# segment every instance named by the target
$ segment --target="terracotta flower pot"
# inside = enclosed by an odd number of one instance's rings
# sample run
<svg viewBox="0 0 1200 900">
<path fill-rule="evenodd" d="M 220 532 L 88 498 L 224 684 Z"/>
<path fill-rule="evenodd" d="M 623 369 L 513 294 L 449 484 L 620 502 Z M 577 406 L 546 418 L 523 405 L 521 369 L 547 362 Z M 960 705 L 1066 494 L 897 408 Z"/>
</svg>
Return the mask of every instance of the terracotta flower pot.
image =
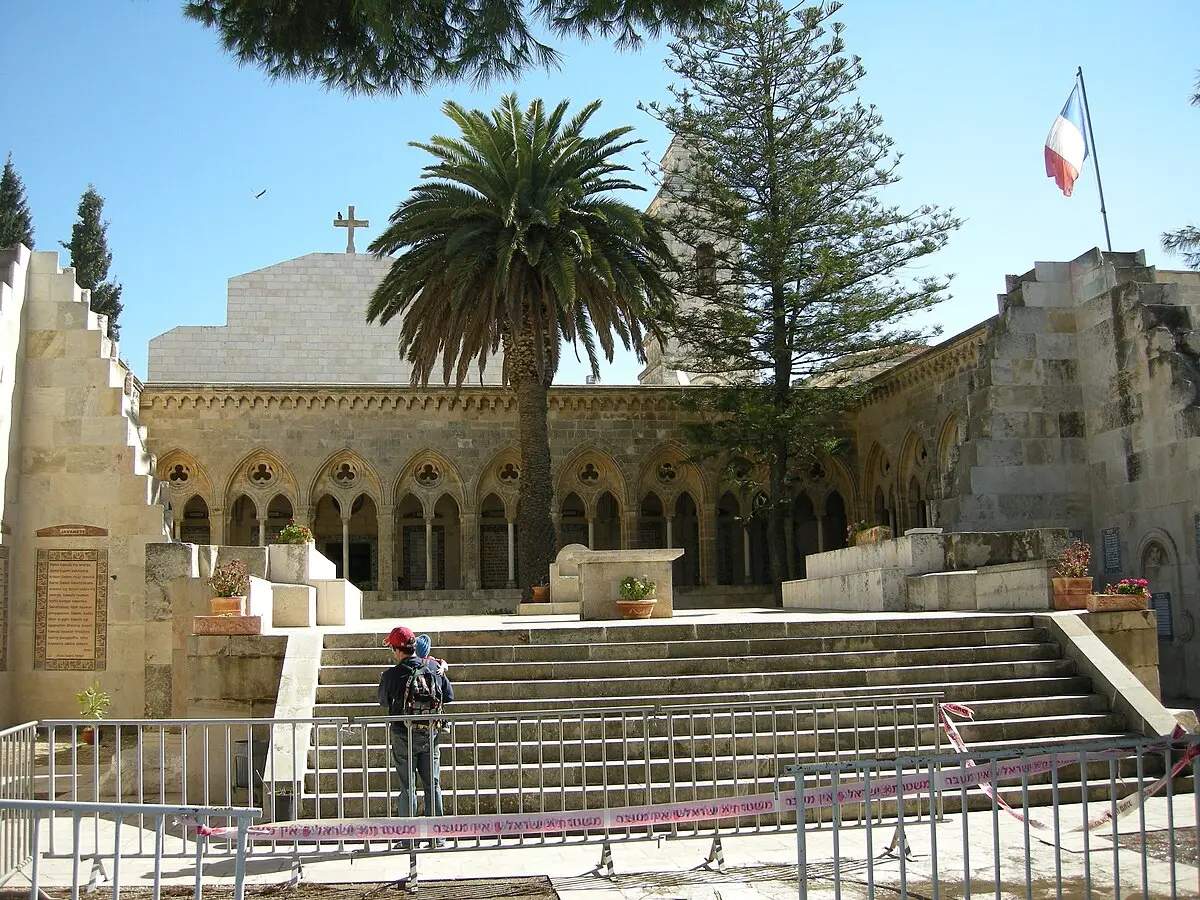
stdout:
<svg viewBox="0 0 1200 900">
<path fill-rule="evenodd" d="M 532 602 L 542 603 L 550 601 L 550 590 L 549 585 L 537 585 L 532 588 Z"/>
<path fill-rule="evenodd" d="M 1062 578 L 1056 577 L 1051 579 L 1053 592 L 1053 609 L 1059 610 L 1087 609 L 1088 598 L 1092 591 L 1093 582 L 1091 577 L 1070 577 Z"/>
<path fill-rule="evenodd" d="M 1142 594 L 1089 594 L 1086 600 L 1086 609 L 1090 612 L 1139 611 L 1148 609 L 1148 595 Z"/>
<path fill-rule="evenodd" d="M 644 600 L 618 600 L 616 601 L 624 619 L 645 619 L 651 617 L 656 603 L 656 599 L 648 599 Z"/>
<path fill-rule="evenodd" d="M 210 599 L 210 614 L 215 616 L 226 615 L 243 616 L 247 614 L 247 597 L 243 595 L 232 597 L 214 597 Z"/>
</svg>

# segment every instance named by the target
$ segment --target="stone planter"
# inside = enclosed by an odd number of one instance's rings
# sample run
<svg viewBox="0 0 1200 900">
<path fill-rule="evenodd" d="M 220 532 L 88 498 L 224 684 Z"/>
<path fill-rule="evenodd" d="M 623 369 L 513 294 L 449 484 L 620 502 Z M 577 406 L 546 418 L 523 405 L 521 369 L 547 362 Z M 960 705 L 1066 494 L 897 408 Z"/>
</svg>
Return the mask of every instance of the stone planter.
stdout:
<svg viewBox="0 0 1200 900">
<path fill-rule="evenodd" d="M 1055 577 L 1051 579 L 1053 592 L 1053 609 L 1058 610 L 1065 610 L 1084 609 L 1088 608 L 1088 598 L 1092 591 L 1092 577 Z"/>
<path fill-rule="evenodd" d="M 878 525 L 857 533 L 855 537 L 855 546 L 860 546 L 877 543 L 883 540 L 887 540 L 893 537 L 892 529 L 888 526 Z"/>
<path fill-rule="evenodd" d="M 1088 595 L 1086 602 L 1086 608 L 1088 612 L 1105 612 L 1146 610 L 1148 606 L 1148 597 L 1144 594 L 1093 594 Z"/>
<path fill-rule="evenodd" d="M 617 605 L 620 610 L 623 619 L 647 619 L 651 617 L 657 601 L 656 599 L 636 600 L 627 600 L 621 599 L 616 601 Z"/>
<path fill-rule="evenodd" d="M 192 635 L 213 635 L 217 636 L 240 635 L 257 635 L 262 633 L 262 618 L 258 616 L 249 616 L 218 615 L 214 616 L 192 616 Z"/>
</svg>

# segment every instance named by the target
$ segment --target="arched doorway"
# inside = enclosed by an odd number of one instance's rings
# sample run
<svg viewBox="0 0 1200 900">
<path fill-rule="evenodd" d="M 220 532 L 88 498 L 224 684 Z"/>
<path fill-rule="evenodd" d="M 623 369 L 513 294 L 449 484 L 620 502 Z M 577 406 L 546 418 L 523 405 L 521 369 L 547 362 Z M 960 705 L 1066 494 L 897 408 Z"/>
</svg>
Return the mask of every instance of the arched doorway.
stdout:
<svg viewBox="0 0 1200 900">
<path fill-rule="evenodd" d="M 794 578 L 806 578 L 806 555 L 820 552 L 820 545 L 818 533 L 818 522 L 812 501 L 807 494 L 802 493 L 796 497 L 793 507 L 793 538 Z"/>
<path fill-rule="evenodd" d="M 267 512 L 267 542 L 269 543 L 275 540 L 281 531 L 294 517 L 292 502 L 285 495 L 277 494 L 270 501 Z"/>
<path fill-rule="evenodd" d="M 480 507 L 479 522 L 480 587 L 487 589 L 500 589 L 511 585 L 509 565 L 509 530 L 504 503 L 496 493 L 490 493 L 484 499 Z M 515 539 L 512 553 L 515 573 Z"/>
<path fill-rule="evenodd" d="M 646 549 L 659 548 L 666 548 L 666 522 L 662 502 L 656 493 L 650 492 L 643 497 L 639 510 L 637 533 L 637 547 Z"/>
<path fill-rule="evenodd" d="M 683 586 L 691 586 L 700 584 L 701 561 L 700 557 L 699 516 L 697 506 L 691 495 L 685 491 L 676 499 L 672 538 L 672 545 L 684 549 L 685 554 L 673 563 L 673 577 L 676 584 Z"/>
<path fill-rule="evenodd" d="M 740 520 L 740 507 L 737 500 L 731 492 L 726 492 L 720 499 L 717 506 L 717 580 L 719 584 L 737 584 L 746 583 L 743 528 Z"/>
<path fill-rule="evenodd" d="M 238 496 L 230 508 L 225 540 L 228 545 L 237 546 L 258 546 L 257 507 L 253 500 L 249 497 L 243 494 Z"/>
<path fill-rule="evenodd" d="M 573 543 L 589 546 L 589 532 L 585 506 L 578 494 L 570 491 L 564 499 L 560 508 L 560 547 Z"/>
<path fill-rule="evenodd" d="M 606 491 L 597 499 L 594 533 L 595 544 L 591 549 L 600 550 L 613 550 L 622 549 L 620 518 L 620 508 L 616 499 L 611 492 Z"/>
<path fill-rule="evenodd" d="M 826 497 L 824 523 L 824 541 L 823 546 L 826 551 L 847 547 L 847 529 L 849 525 L 845 502 L 840 493 L 834 490 Z"/>
<path fill-rule="evenodd" d="M 197 495 L 188 499 L 183 508 L 182 515 L 182 521 L 179 528 L 179 538 L 181 542 L 207 545 L 211 543 L 211 523 L 209 517 L 209 507 L 202 497 Z"/>
</svg>

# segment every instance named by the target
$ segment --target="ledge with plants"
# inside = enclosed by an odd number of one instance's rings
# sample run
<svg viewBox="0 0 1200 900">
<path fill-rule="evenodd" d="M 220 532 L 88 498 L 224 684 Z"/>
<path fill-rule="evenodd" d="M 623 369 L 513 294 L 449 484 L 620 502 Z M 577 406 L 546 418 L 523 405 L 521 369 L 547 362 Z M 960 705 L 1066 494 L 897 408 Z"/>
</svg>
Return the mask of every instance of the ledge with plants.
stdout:
<svg viewBox="0 0 1200 900">
<path fill-rule="evenodd" d="M 272 542 L 276 544 L 305 544 L 314 542 L 313 532 L 306 526 L 292 521 L 283 527 Z"/>
<path fill-rule="evenodd" d="M 1150 597 L 1149 585 L 1146 579 L 1122 579 L 1116 585 L 1108 584 L 1104 592 L 1089 594 L 1085 608 L 1090 612 L 1137 611 L 1148 609 Z"/>
<path fill-rule="evenodd" d="M 649 618 L 652 614 L 657 601 L 655 595 L 656 583 L 643 575 L 629 575 L 622 580 L 618 587 L 619 599 L 617 603 L 624 618 Z"/>
<path fill-rule="evenodd" d="M 207 580 L 213 595 L 209 602 L 209 615 L 193 617 L 192 633 L 199 635 L 240 635 L 261 633 L 261 617 L 248 615 L 249 576 L 246 565 L 241 559 L 234 559 L 215 568 L 212 575 Z"/>
</svg>

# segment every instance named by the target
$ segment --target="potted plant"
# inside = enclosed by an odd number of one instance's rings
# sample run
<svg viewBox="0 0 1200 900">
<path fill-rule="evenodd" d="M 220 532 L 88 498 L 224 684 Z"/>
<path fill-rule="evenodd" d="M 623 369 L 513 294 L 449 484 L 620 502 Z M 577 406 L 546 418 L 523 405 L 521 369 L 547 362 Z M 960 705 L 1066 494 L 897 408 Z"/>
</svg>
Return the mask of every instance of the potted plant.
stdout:
<svg viewBox="0 0 1200 900">
<path fill-rule="evenodd" d="M 1150 595 L 1147 579 L 1123 579 L 1115 585 L 1108 584 L 1103 593 L 1089 595 L 1086 600 L 1086 609 L 1090 612 L 1131 611 L 1148 609 Z"/>
<path fill-rule="evenodd" d="M 889 539 L 893 536 L 890 526 L 880 525 L 870 525 L 863 519 L 848 526 L 847 531 L 847 546 L 859 546 L 876 543 L 882 540 Z"/>
<path fill-rule="evenodd" d="M 1076 540 L 1069 544 L 1057 562 L 1056 577 L 1052 577 L 1053 608 L 1057 610 L 1082 609 L 1087 608 L 1088 597 L 1092 594 L 1092 579 L 1088 573 L 1091 562 L 1091 547 L 1082 540 Z"/>
<path fill-rule="evenodd" d="M 283 527 L 275 538 L 273 543 L 282 544 L 306 544 L 314 541 L 313 533 L 308 527 L 293 520 Z"/>
<path fill-rule="evenodd" d="M 550 600 L 550 587 L 548 583 L 538 585 L 534 585 L 531 589 L 531 601 L 536 603 L 547 602 Z"/>
<path fill-rule="evenodd" d="M 634 619 L 651 617 L 656 601 L 654 595 L 656 584 L 643 575 L 639 576 L 628 575 L 620 583 L 618 588 L 620 599 L 616 602 L 624 618 Z"/>
<path fill-rule="evenodd" d="M 248 592 L 249 581 L 246 565 L 241 559 L 235 559 L 215 568 L 212 575 L 208 580 L 214 595 L 210 602 L 211 615 L 246 615 L 246 596 Z"/>
<path fill-rule="evenodd" d="M 103 718 L 111 701 L 108 693 L 100 689 L 99 681 L 97 681 L 75 695 L 80 706 L 80 717 L 89 720 L 99 720 Z M 80 730 L 80 740 L 86 744 L 94 744 L 96 736 L 94 728 L 89 726 Z"/>
</svg>

